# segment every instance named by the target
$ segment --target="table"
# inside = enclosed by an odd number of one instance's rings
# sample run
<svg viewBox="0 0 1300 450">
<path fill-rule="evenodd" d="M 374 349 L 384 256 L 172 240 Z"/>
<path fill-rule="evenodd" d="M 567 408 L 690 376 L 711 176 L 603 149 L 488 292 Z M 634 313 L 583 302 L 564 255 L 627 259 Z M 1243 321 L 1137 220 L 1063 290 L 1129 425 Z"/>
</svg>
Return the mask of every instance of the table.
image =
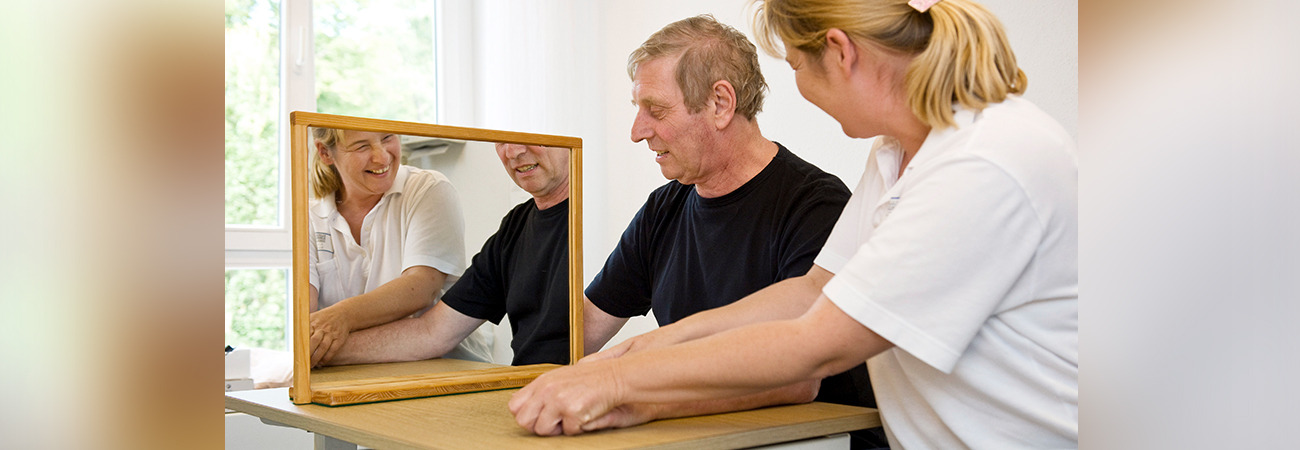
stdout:
<svg viewBox="0 0 1300 450">
<path fill-rule="evenodd" d="M 873 409 L 815 402 L 807 404 L 773 407 L 741 412 L 657 421 L 631 428 L 604 431 L 576 436 L 537 437 L 527 432 L 516 424 L 506 405 L 515 389 L 335 407 L 291 404 L 286 388 L 228 392 L 225 407 L 271 421 L 373 448 L 600 448 L 739 448 L 800 440 L 880 426 L 879 414 Z M 313 372 L 311 379 L 321 381 L 493 367 L 489 364 L 466 361 L 436 359 L 420 362 L 335 367 Z"/>
</svg>

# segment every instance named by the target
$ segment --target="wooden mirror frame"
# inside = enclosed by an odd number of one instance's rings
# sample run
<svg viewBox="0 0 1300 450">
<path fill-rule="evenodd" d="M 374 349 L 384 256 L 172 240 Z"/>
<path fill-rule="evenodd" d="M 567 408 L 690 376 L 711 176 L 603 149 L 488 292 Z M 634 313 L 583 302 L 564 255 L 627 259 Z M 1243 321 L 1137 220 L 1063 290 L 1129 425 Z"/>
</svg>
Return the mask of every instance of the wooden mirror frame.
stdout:
<svg viewBox="0 0 1300 450">
<path fill-rule="evenodd" d="M 334 405 L 360 402 L 332 402 L 319 399 L 321 392 L 313 391 L 310 381 L 310 360 L 308 220 L 308 155 L 312 148 L 309 127 L 329 128 L 476 141 L 498 142 L 568 148 L 571 152 L 569 161 L 569 316 L 570 364 L 576 363 L 583 355 L 582 237 L 581 138 L 439 125 L 294 111 L 290 113 L 291 135 L 291 218 L 292 240 L 293 350 L 294 370 L 289 395 L 294 404 L 321 403 Z M 392 379 L 356 380 L 345 385 L 331 385 L 332 390 L 367 391 L 366 401 L 378 401 L 521 386 L 555 365 L 536 365 L 417 376 L 396 382 Z M 445 387 L 427 388 L 431 384 L 456 384 L 465 388 L 449 390 Z"/>
</svg>

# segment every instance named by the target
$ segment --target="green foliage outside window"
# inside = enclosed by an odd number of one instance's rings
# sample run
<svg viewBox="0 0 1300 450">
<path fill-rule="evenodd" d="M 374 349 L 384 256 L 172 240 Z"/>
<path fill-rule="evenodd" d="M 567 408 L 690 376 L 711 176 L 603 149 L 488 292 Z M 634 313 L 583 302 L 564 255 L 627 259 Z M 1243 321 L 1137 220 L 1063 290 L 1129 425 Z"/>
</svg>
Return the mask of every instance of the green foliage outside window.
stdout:
<svg viewBox="0 0 1300 450">
<path fill-rule="evenodd" d="M 255 347 L 281 350 L 285 350 L 286 299 L 287 287 L 285 269 L 267 269 L 265 270 L 227 270 L 225 276 L 226 295 L 225 308 L 226 332 L 225 340 L 227 345 L 245 348 Z"/>
<path fill-rule="evenodd" d="M 436 100 L 433 6 L 432 0 L 317 0 L 313 4 L 315 38 L 317 110 L 324 113 L 424 122 L 435 122 Z"/>
<path fill-rule="evenodd" d="M 275 226 L 279 224 L 279 151 L 278 136 L 280 99 L 279 90 L 279 2 L 265 0 L 226 0 L 226 91 L 225 114 L 226 224 Z"/>
</svg>

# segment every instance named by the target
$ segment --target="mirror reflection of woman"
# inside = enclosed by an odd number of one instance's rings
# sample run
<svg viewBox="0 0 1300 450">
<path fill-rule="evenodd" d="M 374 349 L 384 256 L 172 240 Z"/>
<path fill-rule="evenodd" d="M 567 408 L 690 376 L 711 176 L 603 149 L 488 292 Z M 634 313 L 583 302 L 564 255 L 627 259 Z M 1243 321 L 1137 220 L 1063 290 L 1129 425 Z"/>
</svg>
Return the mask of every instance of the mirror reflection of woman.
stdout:
<svg viewBox="0 0 1300 450">
<path fill-rule="evenodd" d="M 547 373 L 515 394 L 509 405 L 519 425 L 540 435 L 569 434 L 641 423 L 641 405 L 735 397 L 830 375 L 866 361 L 891 448 L 1072 448 L 1078 446 L 1078 230 L 1077 165 L 1072 138 L 1056 121 L 1019 95 L 1027 84 L 999 22 L 986 8 L 967 0 L 758 0 L 755 34 L 764 50 L 787 59 L 801 95 L 836 120 L 850 138 L 877 138 L 857 188 L 808 275 L 782 281 L 730 305 L 700 313 L 633 339 L 570 366 Z"/>
<path fill-rule="evenodd" d="M 312 366 L 328 359 L 343 346 L 351 332 L 383 324 L 427 311 L 465 269 L 464 222 L 456 190 L 441 172 L 400 165 L 400 136 L 392 133 L 313 128 L 315 144 L 311 173 L 312 200 L 309 211 L 311 332 Z M 445 356 L 452 358 L 490 361 L 490 333 L 480 329 Z"/>
</svg>

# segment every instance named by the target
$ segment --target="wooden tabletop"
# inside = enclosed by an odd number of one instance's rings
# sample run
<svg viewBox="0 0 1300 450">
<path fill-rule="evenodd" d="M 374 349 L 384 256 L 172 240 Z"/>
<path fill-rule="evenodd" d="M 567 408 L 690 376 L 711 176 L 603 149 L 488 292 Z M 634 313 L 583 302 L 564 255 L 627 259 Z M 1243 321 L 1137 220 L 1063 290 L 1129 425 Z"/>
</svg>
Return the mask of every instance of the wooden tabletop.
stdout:
<svg viewBox="0 0 1300 450">
<path fill-rule="evenodd" d="M 506 405 L 515 389 L 335 407 L 291 404 L 287 388 L 227 392 L 225 404 L 226 408 L 372 448 L 740 448 L 803 439 L 880 426 L 879 416 L 873 409 L 821 403 L 774 407 L 750 411 L 659 421 L 625 429 L 609 430 L 576 436 L 537 437 L 518 427 Z M 341 367 L 312 372 L 312 380 L 333 381 L 353 378 L 493 367 L 489 364 L 437 359 L 421 362 Z"/>
</svg>

